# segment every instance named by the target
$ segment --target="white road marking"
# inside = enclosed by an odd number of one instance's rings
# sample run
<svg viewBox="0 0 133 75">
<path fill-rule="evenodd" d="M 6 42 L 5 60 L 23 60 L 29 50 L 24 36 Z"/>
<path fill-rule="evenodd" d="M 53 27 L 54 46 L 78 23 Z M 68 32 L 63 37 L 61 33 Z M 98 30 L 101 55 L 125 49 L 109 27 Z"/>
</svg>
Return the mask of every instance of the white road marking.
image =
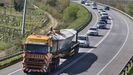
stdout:
<svg viewBox="0 0 133 75">
<path fill-rule="evenodd" d="M 114 57 L 101 69 L 97 74 L 98 75 L 100 75 L 101 72 L 114 60 L 118 55 L 119 54 L 126 43 L 128 38 L 129 32 L 129 26 L 127 22 L 124 18 L 119 15 L 125 22 L 127 26 L 127 35 L 125 40 L 122 46 Z"/>
<path fill-rule="evenodd" d="M 60 70 L 55 73 L 54 74 L 54 75 L 58 75 L 65 70 L 77 62 L 82 58 L 88 54 L 83 54 L 82 56 L 78 57 L 79 58 L 75 60 L 66 66 L 64 67 Z M 102 43 L 107 37 L 110 33 L 113 27 L 113 22 L 111 18 L 111 26 L 109 32 L 108 30 L 108 34 L 107 32 L 106 35 L 94 46 L 96 47 Z M 95 49 L 89 49 L 91 50 L 87 51 L 88 53 L 93 51 Z M 97 17 L 99 16 L 97 15 L 96 13 Z"/>
<path fill-rule="evenodd" d="M 15 71 L 8 74 L 9 75 L 11 75 L 21 70 L 22 69 L 19 69 Z"/>
</svg>

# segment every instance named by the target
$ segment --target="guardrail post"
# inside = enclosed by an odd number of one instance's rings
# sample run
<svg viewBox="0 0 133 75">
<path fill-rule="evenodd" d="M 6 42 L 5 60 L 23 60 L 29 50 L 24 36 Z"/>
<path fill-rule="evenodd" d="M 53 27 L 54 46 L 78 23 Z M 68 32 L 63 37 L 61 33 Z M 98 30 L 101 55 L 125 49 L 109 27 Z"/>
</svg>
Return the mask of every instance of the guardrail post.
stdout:
<svg viewBox="0 0 133 75">
<path fill-rule="evenodd" d="M 127 74 L 126 73 L 124 69 L 123 71 L 123 75 Z"/>
<path fill-rule="evenodd" d="M 131 66 L 133 66 L 133 60 L 131 60 Z"/>
<path fill-rule="evenodd" d="M 127 74 L 128 70 L 128 65 L 126 65 L 125 68 L 125 75 Z"/>
<path fill-rule="evenodd" d="M 122 70 L 119 75 L 125 75 L 125 71 L 123 70 Z"/>
</svg>

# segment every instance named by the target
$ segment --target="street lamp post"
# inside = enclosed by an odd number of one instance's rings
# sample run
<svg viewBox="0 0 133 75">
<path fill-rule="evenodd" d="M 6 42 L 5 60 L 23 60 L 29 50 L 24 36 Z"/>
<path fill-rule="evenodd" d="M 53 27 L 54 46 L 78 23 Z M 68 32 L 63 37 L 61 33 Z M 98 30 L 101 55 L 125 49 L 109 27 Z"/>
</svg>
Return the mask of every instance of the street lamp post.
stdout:
<svg viewBox="0 0 133 75">
<path fill-rule="evenodd" d="M 23 15 L 22 20 L 22 26 L 21 24 L 22 28 L 21 31 L 21 35 L 24 36 L 25 32 L 25 26 L 26 22 L 25 24 L 26 18 L 26 10 L 27 4 L 27 0 L 25 0 L 24 3 Z"/>
</svg>

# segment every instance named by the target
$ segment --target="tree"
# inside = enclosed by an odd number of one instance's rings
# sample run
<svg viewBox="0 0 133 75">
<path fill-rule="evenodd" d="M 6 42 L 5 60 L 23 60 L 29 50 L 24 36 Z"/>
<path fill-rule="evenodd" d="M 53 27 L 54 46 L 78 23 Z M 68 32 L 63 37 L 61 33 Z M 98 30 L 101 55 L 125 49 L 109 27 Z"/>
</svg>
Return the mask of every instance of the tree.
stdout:
<svg viewBox="0 0 133 75">
<path fill-rule="evenodd" d="M 70 2 L 70 0 L 57 0 L 57 5 L 56 3 L 57 9 L 58 11 L 63 12 L 63 10 L 69 6 Z"/>
<path fill-rule="evenodd" d="M 128 14 L 132 15 L 133 17 L 133 5 L 131 3 L 128 7 Z"/>
<path fill-rule="evenodd" d="M 24 0 L 14 0 L 14 6 L 15 10 L 21 12 L 23 10 L 24 6 Z"/>
<path fill-rule="evenodd" d="M 79 11 L 79 7 L 78 9 L 76 5 L 72 5 L 74 6 L 68 7 L 66 8 L 63 13 L 64 16 L 63 17 L 64 20 L 72 19 L 76 19 L 77 17 L 77 12 Z"/>
</svg>

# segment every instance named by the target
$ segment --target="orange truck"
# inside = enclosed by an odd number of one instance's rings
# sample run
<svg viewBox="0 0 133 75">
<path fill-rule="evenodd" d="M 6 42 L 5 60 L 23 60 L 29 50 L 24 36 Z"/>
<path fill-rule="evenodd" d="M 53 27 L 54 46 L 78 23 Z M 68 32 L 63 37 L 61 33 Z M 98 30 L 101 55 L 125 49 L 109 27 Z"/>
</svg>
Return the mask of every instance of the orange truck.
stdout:
<svg viewBox="0 0 133 75">
<path fill-rule="evenodd" d="M 38 72 L 41 73 L 50 73 L 54 71 L 58 68 L 60 60 L 60 58 L 68 57 L 72 57 L 71 56 L 78 53 L 79 49 L 79 44 L 77 40 L 78 32 L 73 29 L 69 29 L 53 30 L 52 29 L 45 35 L 40 35 L 32 34 L 27 37 L 25 42 L 23 46 L 23 63 L 22 61 L 23 67 L 23 72 L 26 73 Z"/>
</svg>

